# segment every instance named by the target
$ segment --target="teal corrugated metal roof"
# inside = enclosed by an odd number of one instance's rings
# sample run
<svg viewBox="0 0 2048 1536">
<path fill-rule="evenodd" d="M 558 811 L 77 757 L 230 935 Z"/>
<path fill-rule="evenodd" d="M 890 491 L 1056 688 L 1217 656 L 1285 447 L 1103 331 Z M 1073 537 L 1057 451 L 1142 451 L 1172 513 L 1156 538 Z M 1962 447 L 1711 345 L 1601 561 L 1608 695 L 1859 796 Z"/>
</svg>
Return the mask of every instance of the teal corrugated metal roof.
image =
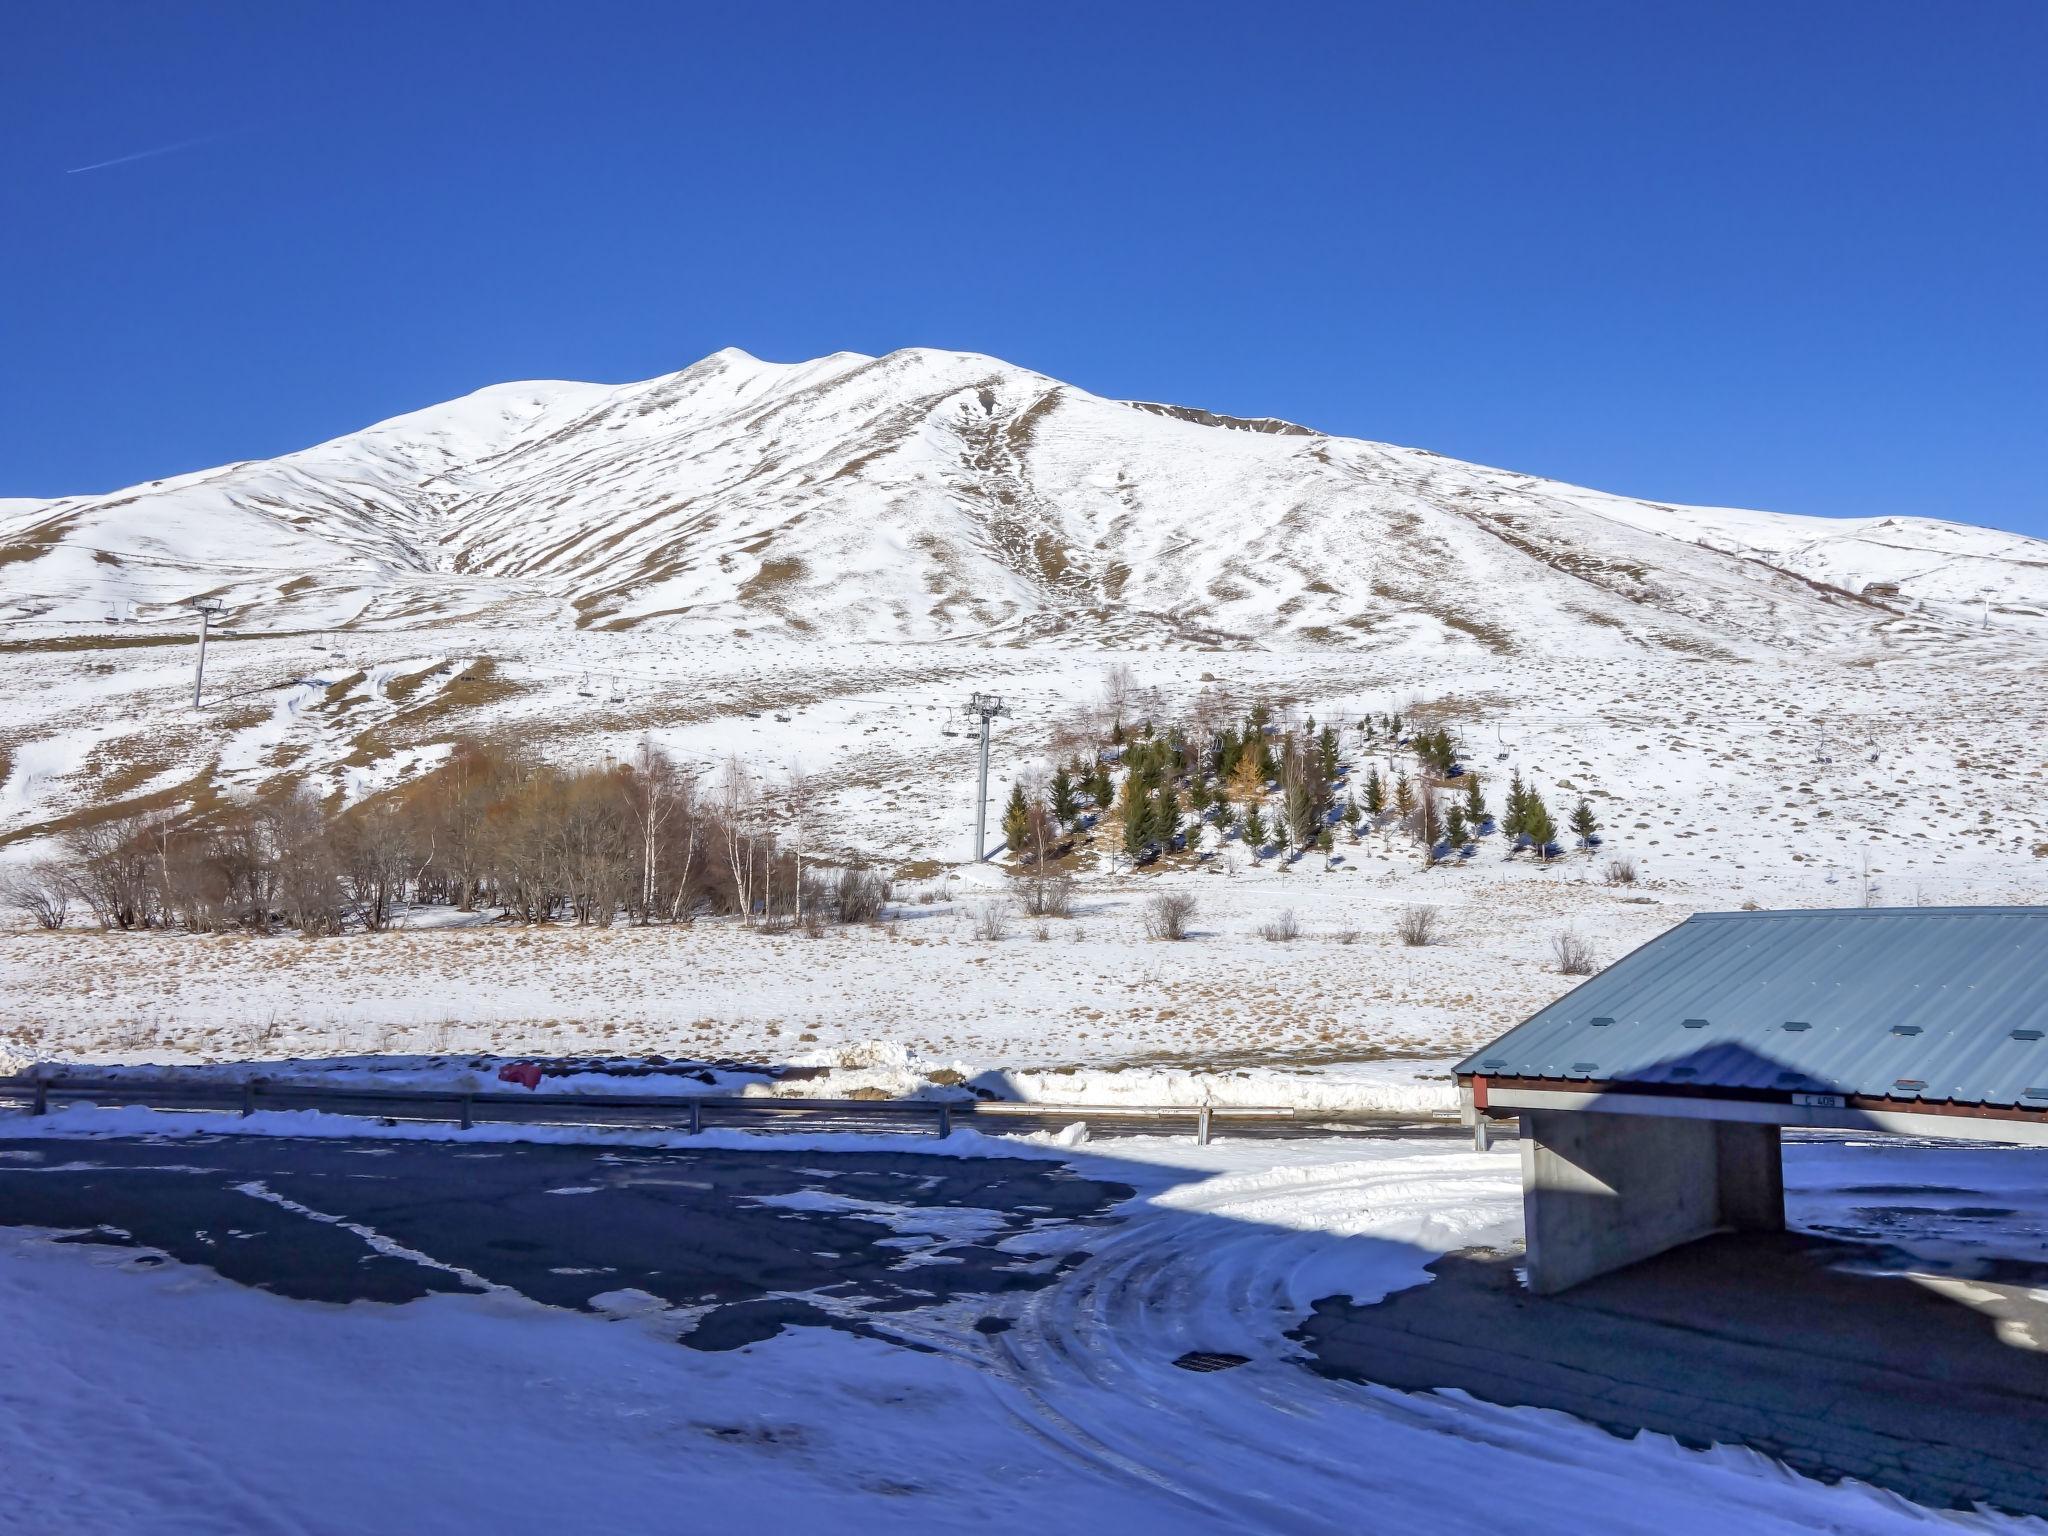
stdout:
<svg viewBox="0 0 2048 1536">
<path fill-rule="evenodd" d="M 1949 907 L 1716 913 L 1696 915 L 1641 947 L 1458 1065 L 1457 1073 L 1724 1088 L 1832 1092 L 2048 1110 L 2048 907 Z"/>
</svg>

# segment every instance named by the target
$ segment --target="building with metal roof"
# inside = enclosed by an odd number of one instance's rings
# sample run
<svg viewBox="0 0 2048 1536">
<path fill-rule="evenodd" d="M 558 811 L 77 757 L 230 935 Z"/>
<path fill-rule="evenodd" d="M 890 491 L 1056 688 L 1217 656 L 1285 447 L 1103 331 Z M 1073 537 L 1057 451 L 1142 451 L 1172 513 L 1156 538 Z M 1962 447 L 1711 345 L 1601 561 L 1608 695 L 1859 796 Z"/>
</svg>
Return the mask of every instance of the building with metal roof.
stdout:
<svg viewBox="0 0 2048 1536">
<path fill-rule="evenodd" d="M 1479 1129 L 1503 1117 L 1521 1120 L 1531 1287 L 1554 1291 L 1715 1229 L 1782 1226 L 1781 1126 L 1865 1129 L 1901 1134 L 2048 1144 L 2048 907 L 1947 907 L 1698 914 L 1636 950 L 1456 1067 L 1466 1118 Z"/>
</svg>

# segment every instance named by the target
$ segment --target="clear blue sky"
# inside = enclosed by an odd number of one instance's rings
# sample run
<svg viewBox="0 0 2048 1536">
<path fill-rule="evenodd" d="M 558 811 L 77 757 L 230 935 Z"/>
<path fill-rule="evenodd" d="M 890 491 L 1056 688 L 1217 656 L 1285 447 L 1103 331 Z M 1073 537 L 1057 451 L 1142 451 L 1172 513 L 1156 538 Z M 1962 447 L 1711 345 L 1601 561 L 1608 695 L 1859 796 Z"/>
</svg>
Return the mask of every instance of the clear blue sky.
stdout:
<svg viewBox="0 0 2048 1536">
<path fill-rule="evenodd" d="M 1649 497 L 1834 514 L 1925 512 L 2048 535 L 2048 13 L 2044 0 L 1352 4 L 1337 6 L 837 4 L 228 4 L 13 0 L 0 27 L 0 496 L 81 492 L 295 447 L 489 383 L 530 376 L 625 380 L 672 370 L 729 343 L 777 360 L 920 344 L 989 352 L 1101 392 L 1266 414 Z"/>
</svg>

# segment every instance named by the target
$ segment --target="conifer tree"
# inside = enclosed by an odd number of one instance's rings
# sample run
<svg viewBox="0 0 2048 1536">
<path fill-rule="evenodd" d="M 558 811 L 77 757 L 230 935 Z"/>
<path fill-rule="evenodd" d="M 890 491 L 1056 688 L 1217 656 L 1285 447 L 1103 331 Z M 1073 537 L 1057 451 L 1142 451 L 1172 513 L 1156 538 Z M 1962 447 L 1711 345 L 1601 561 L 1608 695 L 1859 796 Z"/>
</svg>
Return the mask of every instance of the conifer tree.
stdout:
<svg viewBox="0 0 2048 1536">
<path fill-rule="evenodd" d="M 1076 819 L 1078 811 L 1074 780 L 1067 767 L 1063 764 L 1055 770 L 1050 787 L 1050 804 L 1053 815 L 1062 826 L 1071 826 Z"/>
<path fill-rule="evenodd" d="M 1178 832 L 1181 808 L 1174 786 L 1169 783 L 1153 797 L 1151 817 L 1151 837 L 1163 850 L 1171 851 L 1173 839 Z"/>
<path fill-rule="evenodd" d="M 1203 774 L 1198 773 L 1192 776 L 1188 799 L 1190 808 L 1200 819 L 1214 802 L 1214 794 L 1207 776 Z"/>
<path fill-rule="evenodd" d="M 1267 837 L 1264 821 L 1257 802 L 1246 805 L 1241 823 L 1243 843 L 1256 854 L 1264 847 Z"/>
<path fill-rule="evenodd" d="M 1347 826 L 1356 834 L 1362 818 L 1361 811 L 1356 799 L 1347 794 L 1342 814 L 1342 818 Z"/>
<path fill-rule="evenodd" d="M 1557 829 L 1550 813 L 1539 795 L 1532 790 L 1527 792 L 1521 815 L 1522 833 L 1530 839 L 1540 861 L 1547 863 L 1552 855 L 1557 835 Z"/>
<path fill-rule="evenodd" d="M 1335 729 L 1326 725 L 1317 739 L 1320 775 L 1326 782 L 1336 779 L 1339 766 L 1339 756 L 1338 737 Z"/>
<path fill-rule="evenodd" d="M 1228 791 L 1230 801 L 1240 806 L 1250 806 L 1262 800 L 1265 793 L 1265 777 L 1261 771 L 1256 749 L 1247 749 L 1240 753 L 1236 767 L 1229 782 Z"/>
<path fill-rule="evenodd" d="M 1012 853 L 1021 853 L 1029 842 L 1030 828 L 1029 809 L 1021 781 L 1014 784 L 1002 818 L 1002 826 L 1008 850 Z"/>
<path fill-rule="evenodd" d="M 1454 852 L 1463 848 L 1470 839 L 1465 808 L 1462 803 L 1452 800 L 1445 815 L 1447 844 Z"/>
<path fill-rule="evenodd" d="M 1394 788 L 1393 807 L 1401 824 L 1405 826 L 1415 810 L 1415 793 L 1413 784 L 1405 770 L 1398 774 Z"/>
<path fill-rule="evenodd" d="M 1425 866 L 1434 865 L 1438 859 L 1438 849 L 1443 839 L 1443 824 L 1435 791 L 1425 785 L 1420 792 L 1418 800 L 1417 829 L 1424 852 Z"/>
<path fill-rule="evenodd" d="M 1089 785 L 1090 796 L 1098 810 L 1107 813 L 1112 806 L 1115 790 L 1112 778 L 1106 766 L 1099 763 L 1095 766 Z"/>
<path fill-rule="evenodd" d="M 1141 860 L 1152 843 L 1152 827 L 1150 797 L 1138 779 L 1134 776 L 1126 779 L 1120 804 L 1123 852 L 1135 862 Z"/>
<path fill-rule="evenodd" d="M 1487 809 L 1480 778 L 1476 773 L 1468 773 L 1466 777 L 1465 799 L 1463 809 L 1464 818 L 1473 835 L 1477 835 L 1487 819 Z"/>
<path fill-rule="evenodd" d="M 1600 827 L 1587 800 L 1581 796 L 1572 814 L 1570 825 L 1581 847 L 1590 851 L 1593 837 Z"/>
<path fill-rule="evenodd" d="M 1384 783 L 1377 767 L 1368 769 L 1364 792 L 1364 809 L 1376 825 L 1386 808 L 1386 795 Z"/>
<path fill-rule="evenodd" d="M 1529 794 L 1516 768 L 1512 773 L 1500 826 L 1504 834 L 1510 857 L 1516 850 L 1522 837 L 1527 834 L 1526 822 Z"/>
</svg>

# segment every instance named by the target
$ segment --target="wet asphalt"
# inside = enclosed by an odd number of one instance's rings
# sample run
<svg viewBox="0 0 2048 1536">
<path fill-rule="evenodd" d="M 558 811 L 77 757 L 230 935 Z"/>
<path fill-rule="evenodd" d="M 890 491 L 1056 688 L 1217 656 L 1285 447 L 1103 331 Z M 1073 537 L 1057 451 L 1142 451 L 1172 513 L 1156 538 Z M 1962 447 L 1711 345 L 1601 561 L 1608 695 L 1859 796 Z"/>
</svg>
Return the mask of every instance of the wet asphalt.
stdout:
<svg viewBox="0 0 2048 1536">
<path fill-rule="evenodd" d="M 1039 1248 L 1032 1236 L 1108 1222 L 1131 1187 L 1080 1176 L 1058 1164 L 1033 1160 L 779 1151 L 632 1150 L 540 1145 L 461 1149 L 383 1140 L 286 1140 L 250 1136 L 76 1141 L 0 1140 L 0 1225 L 56 1230 L 60 1241 L 122 1246 L 208 1268 L 234 1282 L 306 1302 L 403 1304 L 436 1294 L 507 1289 L 548 1305 L 603 1313 L 629 1292 L 639 1306 L 676 1308 L 679 1343 L 702 1350 L 736 1349 L 796 1324 L 832 1327 L 920 1347 L 888 1329 L 889 1316 L 917 1308 L 1044 1287 L 1086 1256 L 1070 1230 Z"/>
</svg>

